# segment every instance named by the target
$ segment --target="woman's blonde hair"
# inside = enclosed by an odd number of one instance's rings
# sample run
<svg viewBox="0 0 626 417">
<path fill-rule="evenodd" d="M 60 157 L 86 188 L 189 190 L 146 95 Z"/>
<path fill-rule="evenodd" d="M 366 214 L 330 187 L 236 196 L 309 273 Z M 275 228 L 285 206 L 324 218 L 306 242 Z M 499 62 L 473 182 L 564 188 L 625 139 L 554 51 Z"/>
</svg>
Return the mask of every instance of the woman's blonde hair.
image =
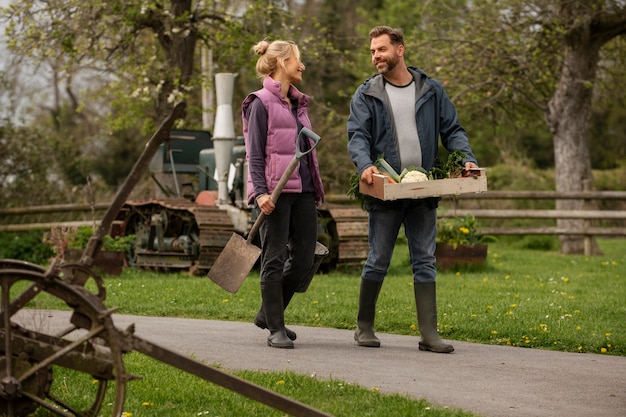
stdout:
<svg viewBox="0 0 626 417">
<path fill-rule="evenodd" d="M 270 42 L 266 40 L 263 40 L 256 44 L 252 49 L 255 54 L 259 56 L 256 66 L 257 75 L 261 78 L 274 74 L 276 72 L 278 63 L 278 58 L 282 58 L 281 63 L 280 62 L 282 69 L 286 71 L 284 61 L 294 56 L 296 59 L 300 59 L 300 53 L 299 49 L 295 43 L 291 41 L 286 41 L 278 40 Z"/>
</svg>

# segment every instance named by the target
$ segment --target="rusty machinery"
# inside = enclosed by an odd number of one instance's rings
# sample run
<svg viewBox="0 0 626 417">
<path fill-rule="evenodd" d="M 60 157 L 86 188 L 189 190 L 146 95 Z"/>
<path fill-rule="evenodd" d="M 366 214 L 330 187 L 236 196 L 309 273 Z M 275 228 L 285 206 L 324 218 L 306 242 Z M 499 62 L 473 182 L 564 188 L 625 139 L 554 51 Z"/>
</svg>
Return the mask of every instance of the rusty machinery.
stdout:
<svg viewBox="0 0 626 417">
<path fill-rule="evenodd" d="M 105 307 L 106 292 L 101 277 L 92 271 L 93 260 L 101 248 L 104 236 L 108 233 L 119 211 L 160 145 L 166 140 L 174 121 L 184 113 L 185 102 L 177 104 L 149 141 L 85 249 L 79 262 L 75 264 L 67 264 L 57 259 L 46 269 L 30 263 L 16 260 L 0 260 L 0 347 L 2 354 L 0 361 L 0 415 L 9 417 L 30 415 L 38 409 L 45 408 L 50 415 L 67 416 L 99 416 L 107 392 L 113 392 L 112 417 L 119 417 L 123 411 L 128 381 L 138 378 L 125 371 L 124 354 L 136 351 L 294 416 L 330 416 L 323 412 L 138 337 L 134 333 L 134 326 L 121 330 L 115 327 L 112 316 L 115 310 Z M 20 313 L 29 312 L 28 307 L 36 303 L 38 297 L 51 297 L 59 299 L 72 310 L 65 328 L 55 333 L 34 319 L 19 320 Z M 84 393 L 76 395 L 74 389 L 62 390 L 67 373 L 72 374 L 72 381 L 84 379 L 80 386 Z"/>
</svg>

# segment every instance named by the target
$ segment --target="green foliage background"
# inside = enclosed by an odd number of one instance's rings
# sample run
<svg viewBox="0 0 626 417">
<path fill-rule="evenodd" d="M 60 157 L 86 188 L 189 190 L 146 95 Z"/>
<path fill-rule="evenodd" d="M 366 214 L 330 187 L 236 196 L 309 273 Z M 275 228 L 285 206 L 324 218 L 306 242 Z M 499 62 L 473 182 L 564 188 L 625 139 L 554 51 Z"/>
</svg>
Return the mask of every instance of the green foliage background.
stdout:
<svg viewBox="0 0 626 417">
<path fill-rule="evenodd" d="M 353 90 L 374 71 L 369 58 L 367 32 L 379 23 L 403 28 L 405 32 L 408 64 L 418 66 L 443 83 L 455 104 L 482 166 L 506 165 L 550 169 L 554 163 L 551 133 L 547 130 L 543 115 L 559 74 L 562 37 L 570 19 L 547 1 L 496 0 L 431 2 L 425 1 L 356 0 L 291 2 L 260 0 L 224 2 L 210 1 L 123 1 L 30 0 L 13 3 L 0 12 L 6 28 L 5 39 L 11 54 L 1 74 L 4 119 L 0 136 L 3 148 L 9 150 L 0 165 L 2 206 L 29 205 L 36 195 L 38 203 L 106 201 L 125 177 L 157 123 L 177 98 L 185 97 L 189 104 L 186 118 L 180 127 L 202 128 L 201 87 L 212 88 L 213 80 L 201 71 L 201 48 L 212 51 L 212 71 L 237 73 L 233 103 L 236 132 L 242 132 L 237 108 L 247 93 L 261 86 L 253 68 L 257 58 L 249 50 L 259 39 L 292 39 L 299 44 L 307 68 L 301 89 L 312 96 L 311 117 L 315 130 L 325 139 L 319 151 L 327 193 L 345 195 L 353 168 L 346 151 L 345 123 Z M 617 36 L 603 48 L 593 110 L 589 146 L 594 168 L 615 169 L 626 161 L 626 129 L 621 121 L 625 113 L 626 52 L 624 36 Z M 622 20 L 626 12 L 616 1 L 590 4 L 576 1 L 567 7 L 588 18 L 606 15 Z"/>
</svg>

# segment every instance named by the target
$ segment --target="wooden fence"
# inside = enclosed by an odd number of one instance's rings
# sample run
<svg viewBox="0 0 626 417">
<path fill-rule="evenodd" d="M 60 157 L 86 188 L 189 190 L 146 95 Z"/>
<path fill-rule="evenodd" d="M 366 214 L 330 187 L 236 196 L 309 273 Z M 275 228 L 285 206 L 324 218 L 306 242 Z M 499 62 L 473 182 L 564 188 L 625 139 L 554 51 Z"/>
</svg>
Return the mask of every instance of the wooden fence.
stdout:
<svg viewBox="0 0 626 417">
<path fill-rule="evenodd" d="M 472 194 L 464 194 L 452 197 L 444 197 L 440 205 L 439 217 L 464 216 L 469 213 L 480 220 L 482 233 L 492 235 L 582 235 L 588 238 L 596 236 L 626 236 L 626 191 L 589 191 L 565 193 L 550 191 L 489 191 L 484 193 Z M 109 203 L 99 203 L 92 206 L 68 204 L 13 208 L 0 208 L 0 231 L 22 231 L 36 229 L 48 229 L 55 226 L 74 226 L 95 224 L 109 206 Z M 583 200 L 589 208 L 578 210 L 556 210 L 556 200 Z M 582 220 L 574 223 L 576 228 L 559 228 L 556 224 L 558 219 Z M 331 196 L 328 201 L 336 203 L 355 203 L 344 196 Z M 530 207 L 518 208 L 525 205 Z"/>
<path fill-rule="evenodd" d="M 626 209 L 626 191 L 599 191 L 560 193 L 551 191 L 491 191 L 479 194 L 465 194 L 451 198 L 445 198 L 441 205 L 443 209 L 439 216 L 446 217 L 464 216 L 470 214 L 477 218 L 484 219 L 498 219 L 502 224 L 506 220 L 524 219 L 541 220 L 550 220 L 554 225 L 558 219 L 583 220 L 581 227 L 564 229 L 544 224 L 539 226 L 497 226 L 490 222 L 491 226 L 483 227 L 483 233 L 495 235 L 574 235 L 597 236 L 626 236 Z M 536 208 L 538 202 L 543 201 L 548 204 L 555 205 L 556 200 L 569 200 L 584 200 L 588 208 L 577 210 L 565 210 Z M 511 201 L 514 200 L 524 200 L 535 208 L 513 209 L 500 207 L 496 208 L 484 208 L 490 205 L 497 205 L 496 201 Z"/>
</svg>

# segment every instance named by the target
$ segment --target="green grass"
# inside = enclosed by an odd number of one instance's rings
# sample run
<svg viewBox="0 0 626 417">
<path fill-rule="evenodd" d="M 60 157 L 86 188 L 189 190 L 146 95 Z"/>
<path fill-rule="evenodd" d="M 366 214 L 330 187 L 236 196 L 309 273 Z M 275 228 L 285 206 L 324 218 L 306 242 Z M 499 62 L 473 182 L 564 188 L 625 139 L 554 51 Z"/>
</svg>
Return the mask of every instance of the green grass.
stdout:
<svg viewBox="0 0 626 417">
<path fill-rule="evenodd" d="M 178 417 L 201 416 L 256 416 L 279 417 L 286 415 L 282 412 L 229 390 L 169 366 L 138 353 L 125 354 L 125 364 L 128 372 L 142 376 L 143 379 L 131 381 L 127 386 L 127 397 L 124 403 L 124 417 L 153 417 L 157 416 Z M 460 410 L 444 408 L 436 408 L 424 401 L 397 394 L 384 394 L 356 385 L 333 379 L 323 380 L 307 375 L 300 375 L 289 371 L 279 372 L 264 372 L 241 371 L 232 373 L 241 378 L 317 409 L 338 417 L 367 416 L 405 416 L 470 417 L 475 415 Z M 105 400 L 100 415 L 109 417 L 112 413 L 111 404 L 114 398 L 110 392 Z M 87 391 L 70 384 L 76 395 L 84 395 L 86 399 L 93 398 Z M 65 378 L 64 372 L 59 372 L 54 378 Z M 39 413 L 36 417 L 44 417 L 46 413 Z"/>
<path fill-rule="evenodd" d="M 564 256 L 553 250 L 531 250 L 514 241 L 489 243 L 488 265 L 481 270 L 440 272 L 438 276 L 439 333 L 446 339 L 488 344 L 506 345 L 574 352 L 586 352 L 626 356 L 626 334 L 623 330 L 626 311 L 626 240 L 599 240 L 604 256 Z M 253 271 L 236 294 L 227 293 L 207 278 L 184 274 L 162 274 L 126 269 L 121 276 L 104 276 L 107 307 L 120 307 L 119 314 L 199 318 L 220 320 L 251 321 L 260 304 L 258 273 Z M 144 380 L 130 382 L 126 405 L 133 416 L 250 415 L 283 415 L 277 411 L 178 370 L 134 353 L 124 356 L 128 369 L 144 376 Z M 243 372 L 237 375 L 337 416 L 388 416 L 392 415 L 471 416 L 460 411 L 432 407 L 424 402 L 396 395 L 385 395 L 340 381 L 324 380 L 287 373 Z M 286 312 L 287 324 L 346 329 L 355 329 L 360 275 L 335 272 L 316 276 L 307 293 L 296 295 Z M 406 246 L 400 241 L 378 302 L 376 328 L 380 332 L 420 336 L 417 330 L 411 277 Z M 37 308 L 66 308 L 55 299 L 37 296 Z"/>
<path fill-rule="evenodd" d="M 451 271 L 438 273 L 439 333 L 447 339 L 489 344 L 508 345 L 565 351 L 602 353 L 626 356 L 626 332 L 622 331 L 626 312 L 626 240 L 600 240 L 600 245 L 604 252 L 603 256 L 564 256 L 554 251 L 518 249 L 514 245 L 502 242 L 489 244 L 488 267 L 478 271 Z M 184 274 L 160 274 L 126 268 L 121 276 L 106 276 L 104 280 L 107 293 L 106 306 L 120 307 L 119 314 L 177 317 L 240 321 L 251 321 L 260 305 L 258 273 L 253 271 L 235 295 L 223 290 L 207 278 Z M 354 329 L 358 304 L 359 274 L 332 273 L 316 275 L 307 293 L 297 294 L 286 311 L 287 324 L 346 329 Z M 380 332 L 418 336 L 412 285 L 406 245 L 400 244 L 394 256 L 393 264 L 383 286 L 377 307 L 376 330 Z M 42 301 L 40 296 L 37 308 L 65 308 L 56 300 Z"/>
</svg>

